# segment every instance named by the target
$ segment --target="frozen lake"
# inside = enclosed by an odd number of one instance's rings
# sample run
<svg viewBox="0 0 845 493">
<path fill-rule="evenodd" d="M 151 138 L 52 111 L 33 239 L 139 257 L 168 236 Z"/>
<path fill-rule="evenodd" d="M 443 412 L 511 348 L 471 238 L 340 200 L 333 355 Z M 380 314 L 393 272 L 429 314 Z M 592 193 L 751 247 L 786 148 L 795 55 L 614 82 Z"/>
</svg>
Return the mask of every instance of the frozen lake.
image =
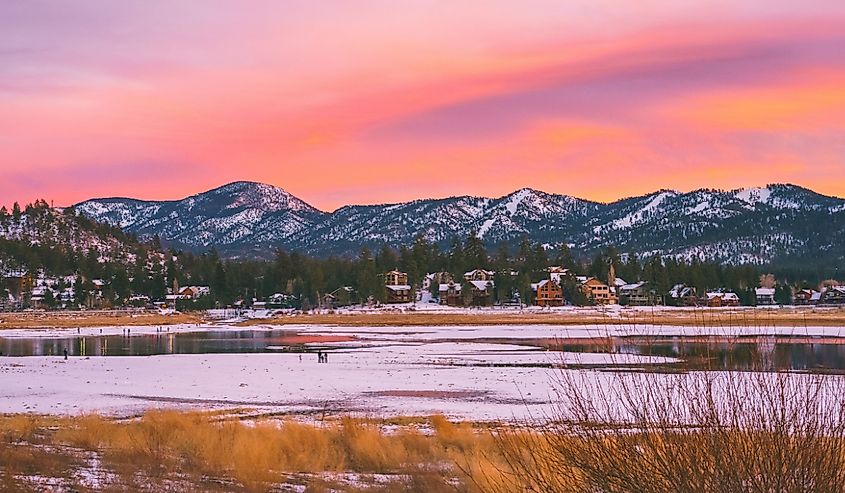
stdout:
<svg viewBox="0 0 845 493">
<path fill-rule="evenodd" d="M 210 408 L 245 408 L 258 413 L 284 413 L 318 415 L 348 412 L 374 416 L 445 414 L 456 418 L 490 420 L 546 413 L 555 390 L 551 382 L 564 364 L 576 367 L 565 371 L 592 372 L 636 368 L 696 368 L 704 362 L 712 368 L 740 369 L 763 354 L 781 369 L 845 370 L 845 345 L 840 344 L 838 328 L 795 329 L 733 330 L 729 341 L 726 333 L 675 327 L 602 328 L 549 326 L 359 327 L 301 326 L 241 328 L 217 325 L 187 326 L 88 329 L 20 330 L 0 333 L 0 412 L 69 413 L 91 412 L 130 415 L 151 407 Z M 698 334 L 718 338 L 706 343 L 690 338 Z M 316 352 L 327 354 L 328 362 L 319 364 Z"/>
</svg>

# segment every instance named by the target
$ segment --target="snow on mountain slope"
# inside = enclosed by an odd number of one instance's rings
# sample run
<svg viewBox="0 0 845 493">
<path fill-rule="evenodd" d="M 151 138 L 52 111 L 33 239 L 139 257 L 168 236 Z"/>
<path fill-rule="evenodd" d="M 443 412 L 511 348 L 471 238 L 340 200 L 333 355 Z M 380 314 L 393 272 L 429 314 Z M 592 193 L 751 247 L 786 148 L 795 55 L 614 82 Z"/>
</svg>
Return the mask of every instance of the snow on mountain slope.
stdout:
<svg viewBox="0 0 845 493">
<path fill-rule="evenodd" d="M 502 241 L 517 242 L 523 237 L 552 247 L 567 243 L 586 253 L 612 245 L 629 254 L 653 253 L 706 260 L 766 262 L 776 257 L 829 249 L 845 241 L 845 200 L 821 195 L 795 185 L 776 185 L 727 191 L 704 189 L 683 193 L 667 190 L 605 204 L 524 188 L 499 198 L 465 196 L 414 201 L 394 204 L 345 206 L 331 213 L 322 212 L 275 186 L 247 182 L 237 182 L 178 201 L 147 202 L 130 199 L 94 199 L 75 206 L 78 212 L 144 237 L 156 235 L 167 241 L 202 251 L 213 246 L 225 255 L 270 257 L 277 247 L 320 255 L 357 253 L 362 246 L 409 245 L 420 235 L 445 247 L 453 237 L 464 238 L 474 232 L 492 246 Z"/>
<path fill-rule="evenodd" d="M 210 191 L 175 201 L 145 202 L 128 199 L 96 199 L 87 201 L 74 206 L 78 212 L 98 221 L 118 226 L 129 232 L 145 237 L 157 235 L 167 241 L 194 248 L 206 248 L 214 246 L 235 254 L 241 249 L 269 248 L 275 243 L 321 221 L 325 214 L 285 191 L 271 185 L 249 182 L 235 182 Z"/>
</svg>

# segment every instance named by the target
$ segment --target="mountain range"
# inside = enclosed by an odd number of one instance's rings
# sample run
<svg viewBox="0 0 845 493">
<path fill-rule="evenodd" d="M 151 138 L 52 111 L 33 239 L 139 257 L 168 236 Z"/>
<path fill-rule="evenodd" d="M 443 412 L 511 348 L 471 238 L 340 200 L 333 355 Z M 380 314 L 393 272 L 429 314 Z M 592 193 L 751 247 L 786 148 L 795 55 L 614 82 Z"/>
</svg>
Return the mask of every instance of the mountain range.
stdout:
<svg viewBox="0 0 845 493">
<path fill-rule="evenodd" d="M 365 245 L 378 249 L 384 243 L 392 246 L 409 245 L 418 234 L 445 247 L 453 237 L 463 238 L 474 232 L 491 246 L 503 241 L 518 242 L 523 236 L 552 248 L 564 244 L 585 255 L 611 245 L 623 253 L 645 256 L 656 253 L 689 260 L 694 258 L 731 264 L 762 263 L 805 256 L 841 258 L 845 241 L 845 199 L 826 196 L 795 185 L 783 184 L 732 190 L 701 189 L 686 193 L 664 190 L 607 203 L 598 202 L 524 188 L 499 198 L 468 196 L 418 200 L 393 204 L 344 206 L 332 212 L 321 211 L 280 188 L 268 184 L 240 181 L 179 200 L 148 201 L 126 198 L 91 199 L 73 206 L 78 213 L 145 238 L 157 236 L 172 246 L 200 251 L 216 248 L 224 257 L 269 258 L 277 247 L 322 256 L 333 254 L 354 255 Z"/>
</svg>

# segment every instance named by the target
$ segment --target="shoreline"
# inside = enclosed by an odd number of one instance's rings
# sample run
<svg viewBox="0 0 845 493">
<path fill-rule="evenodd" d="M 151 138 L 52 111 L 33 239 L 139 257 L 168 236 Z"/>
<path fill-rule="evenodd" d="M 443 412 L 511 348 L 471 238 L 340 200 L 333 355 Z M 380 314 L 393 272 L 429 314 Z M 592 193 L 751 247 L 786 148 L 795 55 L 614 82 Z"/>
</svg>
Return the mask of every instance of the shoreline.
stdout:
<svg viewBox="0 0 845 493">
<path fill-rule="evenodd" d="M 260 326 L 307 326 L 380 327 L 529 325 L 578 326 L 629 326 L 646 325 L 714 327 L 845 327 L 845 307 L 741 307 L 719 308 L 653 307 L 567 307 L 544 309 L 533 307 L 521 310 L 513 310 L 497 308 L 425 310 L 404 306 L 374 310 L 350 309 L 311 313 L 246 312 L 239 318 L 225 320 L 211 316 L 209 312 L 184 312 L 166 313 L 138 310 L 60 311 L 50 312 L 16 312 L 0 313 L 0 334 L 7 330 L 33 329 L 38 330 L 113 327 L 203 325 L 223 324 L 244 329 Z"/>
</svg>

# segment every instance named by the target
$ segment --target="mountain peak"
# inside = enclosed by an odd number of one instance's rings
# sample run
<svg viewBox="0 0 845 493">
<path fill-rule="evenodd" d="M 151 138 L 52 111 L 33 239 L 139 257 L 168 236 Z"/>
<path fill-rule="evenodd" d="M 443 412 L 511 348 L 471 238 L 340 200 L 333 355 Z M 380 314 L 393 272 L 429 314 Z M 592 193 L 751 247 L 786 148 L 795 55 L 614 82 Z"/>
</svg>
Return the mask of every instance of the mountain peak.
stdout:
<svg viewBox="0 0 845 493">
<path fill-rule="evenodd" d="M 819 242 L 819 235 L 830 235 L 831 245 L 845 242 L 844 215 L 845 201 L 786 184 L 731 190 L 702 189 L 686 193 L 666 189 L 609 203 L 592 202 L 565 195 L 551 194 L 525 187 L 498 198 L 464 196 L 376 205 L 342 207 L 331 213 L 321 212 L 280 188 L 262 183 L 239 181 L 179 201 L 145 202 L 115 199 L 90 201 L 77 205 L 77 211 L 99 221 L 119 226 L 142 237 L 158 236 L 177 245 L 202 251 L 213 246 L 226 256 L 269 256 L 278 247 L 321 255 L 355 253 L 364 245 L 371 247 L 409 245 L 418 235 L 446 247 L 453 237 L 464 237 L 473 232 L 490 244 L 519 241 L 523 236 L 547 245 L 569 244 L 586 253 L 612 245 L 621 251 L 635 254 L 658 252 L 666 256 L 744 262 L 764 262 L 781 255 L 796 255 L 811 241 Z M 825 232 L 815 231 L 808 237 L 806 224 L 830 224 Z"/>
</svg>

